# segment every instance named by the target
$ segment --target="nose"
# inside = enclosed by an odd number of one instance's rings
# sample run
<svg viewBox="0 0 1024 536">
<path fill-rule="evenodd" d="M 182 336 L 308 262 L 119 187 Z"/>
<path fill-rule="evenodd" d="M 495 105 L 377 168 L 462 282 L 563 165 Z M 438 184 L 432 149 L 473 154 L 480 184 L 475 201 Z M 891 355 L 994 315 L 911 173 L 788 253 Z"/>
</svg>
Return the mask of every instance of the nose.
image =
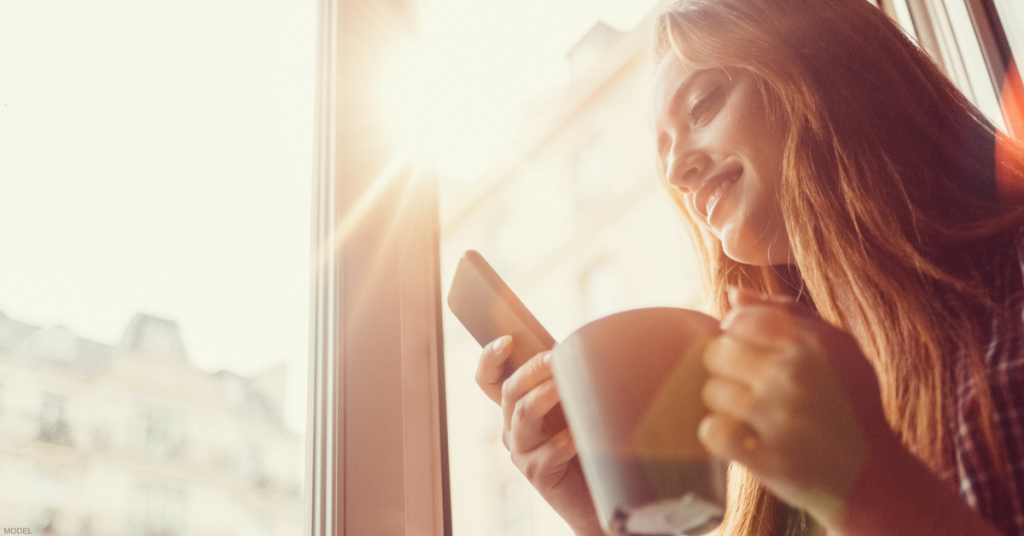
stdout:
<svg viewBox="0 0 1024 536">
<path fill-rule="evenodd" d="M 693 193 L 698 187 L 703 176 L 709 165 L 710 159 L 708 155 L 700 151 L 686 150 L 679 150 L 674 143 L 666 161 L 666 177 L 670 185 L 686 193 Z"/>
</svg>

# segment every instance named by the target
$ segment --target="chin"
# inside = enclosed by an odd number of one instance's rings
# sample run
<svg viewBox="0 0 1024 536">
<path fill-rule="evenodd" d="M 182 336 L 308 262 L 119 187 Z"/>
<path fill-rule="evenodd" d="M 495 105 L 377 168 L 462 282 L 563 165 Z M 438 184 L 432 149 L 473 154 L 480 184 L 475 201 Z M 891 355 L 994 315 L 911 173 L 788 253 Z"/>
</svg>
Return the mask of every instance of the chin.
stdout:
<svg viewBox="0 0 1024 536">
<path fill-rule="evenodd" d="M 731 241 L 722 241 L 723 249 L 726 256 L 739 263 L 757 266 L 766 266 L 790 264 L 794 264 L 788 242 L 779 246 L 774 240 L 770 245 L 758 244 L 738 244 Z"/>
</svg>

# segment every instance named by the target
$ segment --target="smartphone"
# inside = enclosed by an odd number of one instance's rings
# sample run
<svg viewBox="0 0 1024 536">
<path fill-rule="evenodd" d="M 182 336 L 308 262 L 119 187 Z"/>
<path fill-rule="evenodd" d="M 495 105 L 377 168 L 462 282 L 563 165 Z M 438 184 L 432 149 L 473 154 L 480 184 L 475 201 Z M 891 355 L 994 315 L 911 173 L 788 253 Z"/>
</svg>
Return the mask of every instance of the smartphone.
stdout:
<svg viewBox="0 0 1024 536">
<path fill-rule="evenodd" d="M 556 343 L 554 339 L 483 257 L 475 250 L 468 250 L 459 261 L 447 299 L 450 310 L 482 347 L 503 335 L 512 335 L 512 352 L 504 363 L 503 378 L 507 377 L 538 353 L 552 349 Z M 553 433 L 566 427 L 560 403 L 545 418 L 546 427 Z"/>
</svg>

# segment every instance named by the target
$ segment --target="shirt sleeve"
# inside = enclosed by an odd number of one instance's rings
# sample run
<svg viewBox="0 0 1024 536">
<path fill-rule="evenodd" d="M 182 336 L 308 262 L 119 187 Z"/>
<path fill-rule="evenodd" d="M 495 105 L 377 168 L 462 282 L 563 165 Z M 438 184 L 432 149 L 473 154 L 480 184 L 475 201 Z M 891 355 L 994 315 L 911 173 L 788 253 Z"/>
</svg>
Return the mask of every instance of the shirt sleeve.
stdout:
<svg viewBox="0 0 1024 536">
<path fill-rule="evenodd" d="M 953 432 L 954 442 L 955 472 L 961 498 L 1005 535 L 1024 536 L 1024 510 L 1021 493 L 1024 488 L 1024 374 L 1024 337 L 1019 335 L 1009 340 L 995 341 L 989 346 L 987 358 L 987 377 L 992 398 L 992 410 L 982 415 L 978 400 L 977 388 L 968 381 L 960 382 L 956 396 L 956 423 Z M 1003 452 L 1002 459 L 992 457 L 986 442 L 984 427 L 986 422 L 990 425 Z"/>
</svg>

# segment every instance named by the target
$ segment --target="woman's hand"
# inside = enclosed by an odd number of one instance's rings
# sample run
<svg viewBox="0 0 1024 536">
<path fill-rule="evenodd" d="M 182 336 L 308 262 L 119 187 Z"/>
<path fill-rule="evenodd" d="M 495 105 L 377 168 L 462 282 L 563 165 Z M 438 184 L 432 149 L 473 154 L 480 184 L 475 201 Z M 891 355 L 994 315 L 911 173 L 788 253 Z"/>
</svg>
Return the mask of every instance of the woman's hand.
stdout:
<svg viewBox="0 0 1024 536">
<path fill-rule="evenodd" d="M 829 534 L 882 536 L 916 534 L 997 536 L 998 532 L 962 501 L 901 444 L 884 419 L 877 378 L 852 337 L 821 320 L 817 315 L 786 299 L 762 298 L 750 292 L 735 290 L 729 293 L 733 309 L 722 323 L 724 335 L 705 352 L 705 364 L 711 375 L 702 396 L 711 413 L 701 423 L 699 437 L 712 454 L 742 463 L 783 501 L 805 510 L 830 530 Z"/>
<path fill-rule="evenodd" d="M 733 309 L 723 322 L 723 336 L 709 347 L 704 362 L 711 376 L 703 391 L 703 398 L 711 413 L 701 424 L 699 436 L 712 454 L 741 462 L 783 501 L 806 510 L 822 524 L 830 525 L 842 511 L 844 499 L 857 483 L 874 445 L 891 444 L 882 436 L 893 436 L 883 416 L 877 378 L 852 337 L 823 321 L 815 313 L 787 300 L 759 298 L 756 294 L 736 289 L 729 294 Z"/>
<path fill-rule="evenodd" d="M 482 352 L 476 374 L 476 382 L 488 397 L 501 406 L 504 420 L 502 438 L 514 463 L 541 495 L 578 535 L 603 534 L 598 521 L 589 490 L 582 474 L 575 445 L 568 429 L 552 433 L 544 428 L 544 416 L 560 402 L 550 365 L 551 352 L 543 352 L 535 356 L 506 379 L 503 378 L 502 365 L 510 353 L 513 342 L 510 336 L 504 336 L 487 345 Z"/>
</svg>

